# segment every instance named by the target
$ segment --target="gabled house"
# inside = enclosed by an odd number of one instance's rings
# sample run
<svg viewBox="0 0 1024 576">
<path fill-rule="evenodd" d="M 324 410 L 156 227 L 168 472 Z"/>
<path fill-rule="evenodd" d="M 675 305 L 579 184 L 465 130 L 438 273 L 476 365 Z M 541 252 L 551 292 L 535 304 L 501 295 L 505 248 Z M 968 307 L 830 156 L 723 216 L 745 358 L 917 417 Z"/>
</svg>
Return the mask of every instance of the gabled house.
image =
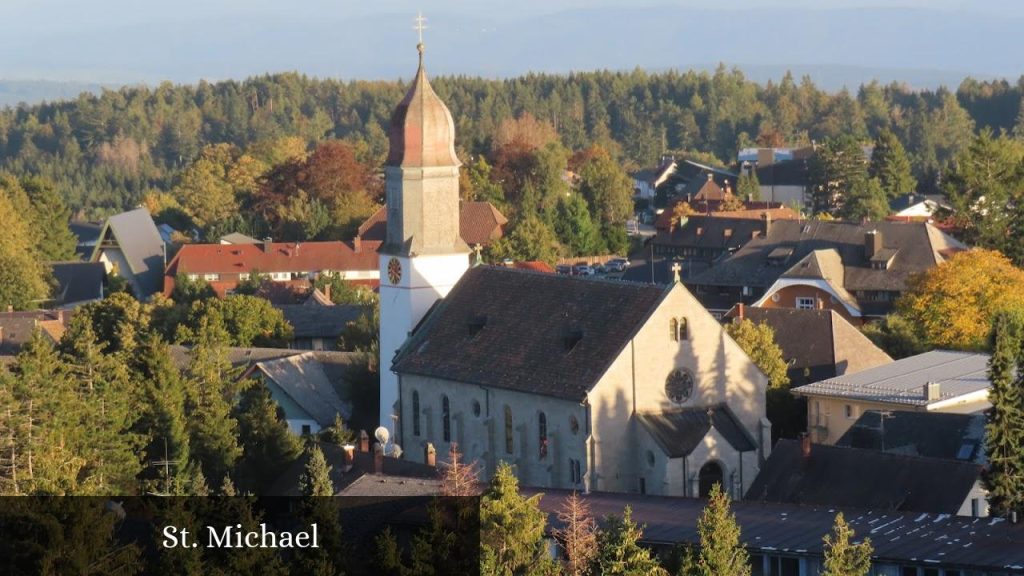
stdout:
<svg viewBox="0 0 1024 576">
<path fill-rule="evenodd" d="M 674 159 L 668 156 L 663 156 L 658 166 L 652 169 L 646 169 L 635 172 L 630 175 L 633 181 L 634 196 L 640 199 L 652 200 L 655 197 L 657 189 L 671 178 L 676 172 L 678 165 Z"/>
<path fill-rule="evenodd" d="M 848 222 L 779 220 L 768 222 L 767 232 L 752 239 L 727 258 L 688 280 L 687 284 L 712 311 L 723 313 L 737 303 L 774 308 L 827 309 L 834 310 L 855 323 L 884 315 L 891 311 L 894 300 L 906 290 L 908 281 L 913 275 L 930 269 L 966 246 L 928 223 L 879 222 L 861 224 Z"/>
<path fill-rule="evenodd" d="M 893 362 L 892 358 L 879 348 L 856 327 L 835 311 L 829 310 L 813 310 L 758 308 L 740 304 L 724 316 L 727 320 L 737 321 L 746 319 L 758 324 L 765 324 L 773 329 L 776 342 L 781 350 L 788 367 L 787 371 L 791 386 L 797 386 L 865 370 Z"/>
<path fill-rule="evenodd" d="M 379 281 L 376 251 L 380 242 L 363 242 L 358 240 L 352 243 L 338 242 L 276 242 L 264 241 L 254 244 L 188 244 L 183 246 L 168 264 L 164 277 L 164 293 L 169 296 L 173 289 L 176 276 L 182 274 L 193 280 L 205 280 L 221 296 L 232 293 L 239 283 L 249 279 L 255 274 L 265 275 L 275 283 L 301 282 L 305 287 L 320 274 L 336 274 L 346 280 L 375 287 Z"/>
<path fill-rule="evenodd" d="M 980 413 L 989 408 L 988 394 L 990 385 L 987 375 L 989 354 L 935 350 L 850 374 L 846 374 L 794 388 L 792 393 L 808 398 L 808 431 L 816 442 L 834 445 L 853 425 L 864 411 L 873 410 L 939 412 L 966 414 Z"/>
<path fill-rule="evenodd" d="M 344 332 L 347 325 L 367 312 L 366 307 L 355 305 L 324 305 L 291 304 L 287 305 L 275 305 L 281 311 L 285 320 L 292 326 L 294 335 L 288 347 L 299 350 L 338 350 L 338 340 Z"/>
<path fill-rule="evenodd" d="M 9 311 L 0 313 L 0 356 L 13 356 L 18 354 L 23 346 L 30 342 L 37 331 L 53 344 L 59 343 L 65 331 L 68 314 L 61 310 L 50 311 L 44 310 L 34 311 Z"/>
<path fill-rule="evenodd" d="M 779 202 L 789 206 L 805 206 L 808 200 L 810 185 L 810 171 L 807 159 L 802 158 L 764 164 L 760 164 L 754 169 L 759 183 L 761 198 L 773 202 Z"/>
<path fill-rule="evenodd" d="M 143 300 L 160 291 L 162 273 L 164 268 L 166 246 L 148 210 L 143 207 L 110 217 L 104 224 L 89 260 L 93 262 L 102 262 L 108 272 L 126 278 L 135 296 Z"/>
<path fill-rule="evenodd" d="M 890 218 L 901 220 L 931 220 L 939 210 L 952 210 L 944 195 L 926 195 L 911 193 L 896 198 L 890 201 Z"/>
<path fill-rule="evenodd" d="M 398 375 L 400 407 L 398 434 L 409 458 L 417 458 L 424 443 L 433 443 L 442 455 L 456 442 L 467 461 L 478 460 L 486 478 L 502 459 L 513 464 L 521 481 L 528 485 L 663 494 L 702 495 L 717 481 L 737 497 L 744 492 L 769 449 L 770 425 L 765 416 L 766 377 L 679 282 L 665 287 L 530 272 L 500 267 L 480 266 L 468 269 L 449 294 L 430 311 L 395 356 L 391 369 Z M 385 364 L 393 351 L 382 349 Z"/>
<path fill-rule="evenodd" d="M 53 305 L 57 307 L 72 307 L 104 298 L 104 284 L 106 276 L 106 266 L 100 262 L 55 262 L 50 264 L 56 285 L 53 295 Z"/>
</svg>

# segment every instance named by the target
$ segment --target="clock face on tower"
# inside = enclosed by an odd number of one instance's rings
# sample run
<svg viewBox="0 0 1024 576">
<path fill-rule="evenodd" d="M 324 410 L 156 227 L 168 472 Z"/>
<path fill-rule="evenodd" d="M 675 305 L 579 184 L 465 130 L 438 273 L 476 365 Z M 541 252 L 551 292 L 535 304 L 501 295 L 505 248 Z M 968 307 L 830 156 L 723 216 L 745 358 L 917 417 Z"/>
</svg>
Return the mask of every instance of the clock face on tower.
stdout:
<svg viewBox="0 0 1024 576">
<path fill-rule="evenodd" d="M 389 281 L 393 284 L 398 284 L 402 277 L 402 267 L 400 261 L 396 258 L 392 257 L 388 262 L 387 273 Z"/>
</svg>

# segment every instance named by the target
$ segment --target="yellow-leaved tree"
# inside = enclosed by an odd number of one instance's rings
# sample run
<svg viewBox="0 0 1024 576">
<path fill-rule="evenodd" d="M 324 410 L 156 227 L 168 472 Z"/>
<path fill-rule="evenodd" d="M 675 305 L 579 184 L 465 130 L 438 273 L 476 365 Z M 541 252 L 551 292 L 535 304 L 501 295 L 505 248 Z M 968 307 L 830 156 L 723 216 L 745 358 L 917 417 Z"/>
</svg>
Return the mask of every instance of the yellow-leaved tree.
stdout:
<svg viewBox="0 0 1024 576">
<path fill-rule="evenodd" d="M 955 255 L 947 261 L 913 278 L 910 282 L 909 290 L 897 302 L 897 312 L 912 324 L 928 347 L 964 350 L 984 349 L 994 316 L 1001 311 L 1013 308 L 1024 308 L 1024 270 L 1014 266 L 1006 256 L 995 250 L 973 249 Z"/>
</svg>

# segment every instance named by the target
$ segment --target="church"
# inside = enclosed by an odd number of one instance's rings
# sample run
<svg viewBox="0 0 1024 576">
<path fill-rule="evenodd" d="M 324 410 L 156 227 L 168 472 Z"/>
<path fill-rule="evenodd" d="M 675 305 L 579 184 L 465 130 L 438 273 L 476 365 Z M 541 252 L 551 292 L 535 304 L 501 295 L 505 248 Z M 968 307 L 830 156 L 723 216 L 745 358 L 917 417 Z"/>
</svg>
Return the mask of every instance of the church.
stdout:
<svg viewBox="0 0 1024 576">
<path fill-rule="evenodd" d="M 717 482 L 738 499 L 748 489 L 770 451 L 770 426 L 765 413 L 767 378 L 679 281 L 664 287 L 619 281 L 574 277 L 482 265 L 470 265 L 469 248 L 459 236 L 459 162 L 454 149 L 454 122 L 448 109 L 431 87 L 423 65 L 424 47 L 420 43 L 418 73 L 391 120 L 386 176 L 387 232 L 380 254 L 380 348 L 381 358 L 380 421 L 403 448 L 404 458 L 425 462 L 428 450 L 444 457 L 453 445 L 488 478 L 502 460 L 512 465 L 522 483 L 529 486 L 681 496 L 702 496 Z"/>
</svg>

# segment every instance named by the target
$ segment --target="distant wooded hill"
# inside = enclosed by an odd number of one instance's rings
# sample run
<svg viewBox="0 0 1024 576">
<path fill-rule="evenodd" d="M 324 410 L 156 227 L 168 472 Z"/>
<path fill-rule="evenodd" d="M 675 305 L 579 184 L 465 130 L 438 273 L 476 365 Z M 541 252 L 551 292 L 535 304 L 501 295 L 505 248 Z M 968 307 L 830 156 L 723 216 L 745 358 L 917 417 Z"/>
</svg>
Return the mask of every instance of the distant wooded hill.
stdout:
<svg viewBox="0 0 1024 576">
<path fill-rule="evenodd" d="M 826 92 L 808 80 L 787 76 L 777 83 L 757 84 L 736 70 L 719 69 L 714 72 L 592 72 L 563 75 L 534 74 L 500 81 L 471 77 L 437 77 L 432 83 L 455 115 L 460 152 L 465 157 L 487 153 L 501 120 L 527 112 L 554 125 L 564 145 L 574 151 L 596 143 L 611 149 L 626 166 L 650 166 L 665 151 L 726 163 L 734 160 L 737 149 L 756 143 L 796 145 L 849 134 L 866 143 L 885 127 L 891 129 L 907 149 L 916 176 L 926 187 L 980 127 L 1024 133 L 1021 99 L 1024 78 L 1018 82 L 965 80 L 955 93 L 944 89 L 915 91 L 898 84 L 871 84 L 854 91 Z M 75 212 L 94 217 L 134 206 L 146 192 L 172 189 L 180 173 L 208 143 L 232 143 L 244 149 L 283 136 L 298 136 L 310 144 L 338 137 L 355 143 L 365 163 L 380 166 L 387 148 L 386 128 L 389 118 L 405 87 L 399 82 L 317 80 L 293 72 L 225 82 L 124 88 L 57 102 L 0 111 L 0 171 L 43 176 L 53 181 Z"/>
</svg>

